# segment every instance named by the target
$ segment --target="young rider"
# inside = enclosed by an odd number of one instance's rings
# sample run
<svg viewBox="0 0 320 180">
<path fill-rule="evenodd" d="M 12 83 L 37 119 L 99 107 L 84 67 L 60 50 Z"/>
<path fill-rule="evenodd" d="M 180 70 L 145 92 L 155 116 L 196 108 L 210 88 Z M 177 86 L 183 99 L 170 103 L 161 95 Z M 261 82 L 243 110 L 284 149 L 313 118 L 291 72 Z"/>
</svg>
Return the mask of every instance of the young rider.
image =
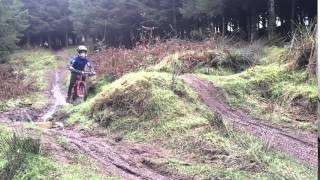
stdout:
<svg viewBox="0 0 320 180">
<path fill-rule="evenodd" d="M 87 57 L 87 55 L 88 49 L 84 46 L 79 46 L 77 49 L 78 55 L 72 58 L 71 59 L 68 65 L 68 68 L 71 72 L 71 77 L 68 90 L 67 102 L 70 103 L 71 101 L 71 97 L 73 88 L 77 79 L 77 75 L 80 74 L 84 74 L 84 70 L 86 66 L 90 69 L 91 74 L 94 75 L 96 74 L 90 62 Z"/>
</svg>

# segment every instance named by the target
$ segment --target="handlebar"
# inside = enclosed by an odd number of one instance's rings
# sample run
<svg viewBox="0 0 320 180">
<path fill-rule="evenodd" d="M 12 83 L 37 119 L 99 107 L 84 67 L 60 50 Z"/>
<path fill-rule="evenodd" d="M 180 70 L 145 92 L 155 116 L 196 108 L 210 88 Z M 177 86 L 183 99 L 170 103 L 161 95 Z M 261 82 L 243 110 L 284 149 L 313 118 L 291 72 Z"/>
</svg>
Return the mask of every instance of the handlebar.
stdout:
<svg viewBox="0 0 320 180">
<path fill-rule="evenodd" d="M 73 69 L 73 70 L 70 71 L 75 72 L 77 73 L 86 75 L 93 76 L 95 75 L 95 73 L 90 71 L 81 71 Z"/>
</svg>

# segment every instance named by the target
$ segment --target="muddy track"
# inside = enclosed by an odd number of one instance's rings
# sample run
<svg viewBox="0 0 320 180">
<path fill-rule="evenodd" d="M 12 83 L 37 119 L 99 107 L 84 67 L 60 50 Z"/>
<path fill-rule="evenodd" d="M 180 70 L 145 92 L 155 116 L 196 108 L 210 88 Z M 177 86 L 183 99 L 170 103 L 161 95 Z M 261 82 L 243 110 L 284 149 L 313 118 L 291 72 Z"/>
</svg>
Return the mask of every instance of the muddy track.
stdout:
<svg viewBox="0 0 320 180">
<path fill-rule="evenodd" d="M 210 110 L 219 112 L 225 117 L 232 122 L 235 127 L 241 129 L 245 130 L 256 136 L 261 138 L 266 141 L 270 143 L 272 147 L 285 153 L 312 167 L 317 167 L 318 163 L 317 146 L 317 135 L 308 132 L 296 131 L 291 129 L 279 127 L 267 122 L 260 119 L 255 119 L 249 116 L 243 112 L 239 110 L 234 110 L 224 102 L 222 94 L 208 81 L 201 80 L 196 77 L 192 75 L 185 75 L 180 77 L 188 84 L 197 92 L 199 96 L 208 106 Z"/>
<path fill-rule="evenodd" d="M 16 109 L 5 112 L 0 112 L 0 123 L 7 123 L 20 121 L 29 122 L 33 121 L 36 119 L 37 119 L 41 118 L 41 114 L 42 114 L 44 110 L 43 109 L 39 109 L 32 107 L 19 107 L 21 108 L 16 108 Z"/>
<path fill-rule="evenodd" d="M 63 82 L 63 78 L 61 77 L 66 77 L 66 68 L 59 68 L 61 69 L 56 69 L 49 72 L 47 77 L 49 81 L 49 89 L 41 92 L 38 92 L 43 94 L 48 97 L 49 101 L 48 105 L 43 107 L 32 107 L 32 104 L 28 105 L 22 105 L 22 107 L 17 108 L 4 112 L 0 112 L 0 123 L 24 122 L 46 121 L 52 116 L 59 106 L 66 104 L 65 99 L 60 87 Z M 55 51 L 56 57 L 61 57 L 67 59 L 68 55 L 63 51 Z"/>
<path fill-rule="evenodd" d="M 73 151 L 88 155 L 91 159 L 97 163 L 100 169 L 102 169 L 105 173 L 119 177 L 126 180 L 147 179 L 163 180 L 166 179 L 191 179 L 181 175 L 175 175 L 157 165 L 153 161 L 168 158 L 167 153 L 159 147 L 148 145 L 135 144 L 127 142 L 117 142 L 104 136 L 85 133 L 80 133 L 73 130 L 72 129 L 68 130 L 51 129 L 46 132 L 46 136 L 52 137 L 57 136 L 64 137 L 72 147 Z"/>
<path fill-rule="evenodd" d="M 169 170 L 156 163 L 157 160 L 164 160 L 170 158 L 167 152 L 160 147 L 135 143 L 125 142 L 123 141 L 117 142 L 111 138 L 103 135 L 85 132 L 80 132 L 71 128 L 69 129 L 54 128 L 45 130 L 43 135 L 41 137 L 41 142 L 42 150 L 59 162 L 64 163 L 73 163 L 73 156 L 80 154 L 87 156 L 91 161 L 87 163 L 93 162 L 96 164 L 99 172 L 106 175 L 110 175 L 122 178 L 127 180 L 148 179 L 160 180 L 175 179 L 192 179 L 192 178 Z M 25 132 L 21 135 L 32 134 L 33 130 L 24 128 L 22 124 L 26 122 L 45 121 L 53 115 L 58 107 L 65 104 L 65 99 L 61 90 L 62 78 L 65 72 L 64 70 L 55 70 L 48 74 L 51 85 L 51 92 L 43 92 L 49 95 L 50 104 L 46 107 L 42 109 L 35 109 L 31 107 L 18 108 L 14 110 L 0 114 L 0 123 L 2 123 L 13 128 L 18 133 Z M 72 150 L 66 149 L 57 141 L 57 137 L 62 138 L 71 146 Z M 58 51 L 55 56 L 67 57 L 66 53 L 62 51 Z"/>
</svg>

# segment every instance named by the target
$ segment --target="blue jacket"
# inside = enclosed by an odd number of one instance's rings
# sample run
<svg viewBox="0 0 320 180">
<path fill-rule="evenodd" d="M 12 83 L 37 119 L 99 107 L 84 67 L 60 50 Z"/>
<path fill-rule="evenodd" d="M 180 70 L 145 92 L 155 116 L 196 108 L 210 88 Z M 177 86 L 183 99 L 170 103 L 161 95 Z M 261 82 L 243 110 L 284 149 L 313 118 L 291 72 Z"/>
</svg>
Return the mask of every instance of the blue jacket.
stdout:
<svg viewBox="0 0 320 180">
<path fill-rule="evenodd" d="M 92 66 L 90 62 L 86 57 L 86 59 L 82 59 L 78 56 L 74 56 L 76 57 L 71 58 L 69 65 L 75 69 L 76 70 L 80 71 L 84 71 L 86 64 L 91 70 L 92 68 Z"/>
</svg>

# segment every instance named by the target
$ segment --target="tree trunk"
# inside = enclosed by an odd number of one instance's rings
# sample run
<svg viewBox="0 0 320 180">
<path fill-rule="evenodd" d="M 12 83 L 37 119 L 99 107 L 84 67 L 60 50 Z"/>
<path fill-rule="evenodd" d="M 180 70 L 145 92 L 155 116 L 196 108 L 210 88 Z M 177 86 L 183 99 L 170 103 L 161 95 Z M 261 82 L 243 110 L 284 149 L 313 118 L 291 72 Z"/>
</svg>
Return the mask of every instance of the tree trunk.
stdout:
<svg viewBox="0 0 320 180">
<path fill-rule="evenodd" d="M 106 38 L 107 28 L 107 20 L 105 20 L 104 29 L 103 40 L 101 41 L 106 42 Z"/>
<path fill-rule="evenodd" d="M 176 35 L 177 29 L 177 13 L 176 15 L 177 9 L 176 0 L 172 0 L 172 20 L 175 33 Z"/>
<path fill-rule="evenodd" d="M 51 36 L 52 35 L 48 34 L 48 48 L 51 49 L 52 41 L 51 40 Z"/>
<path fill-rule="evenodd" d="M 291 18 L 290 23 L 291 27 L 290 25 L 290 30 L 293 32 L 295 28 L 294 29 L 295 25 L 295 12 L 296 0 L 291 0 Z"/>
<path fill-rule="evenodd" d="M 69 36 L 68 31 L 66 31 L 65 38 L 65 44 L 68 49 L 69 46 Z"/>
<path fill-rule="evenodd" d="M 318 43 L 318 38 L 316 38 L 315 41 L 315 47 L 314 51 L 315 51 L 314 57 L 316 60 L 315 59 L 316 63 L 316 77 L 319 77 L 317 78 L 318 84 L 318 94 L 320 93 L 320 77 L 319 79 L 320 73 L 320 68 L 319 66 L 320 62 L 320 58 L 318 58 L 318 49 L 319 51 L 318 45 L 319 41 Z M 318 117 L 320 117 L 319 114 L 320 116 L 320 97 L 318 96 Z M 318 32 L 316 32 L 315 37 L 318 37 Z M 320 124 L 318 127 L 318 131 L 320 128 Z"/>
<path fill-rule="evenodd" d="M 250 29 L 250 42 L 253 42 L 255 40 L 256 36 L 257 26 L 256 28 L 257 19 L 256 14 L 254 8 L 251 9 L 251 14 L 250 27 L 251 31 Z"/>
<path fill-rule="evenodd" d="M 226 17 L 222 16 L 222 36 L 225 36 L 226 30 L 225 18 Z"/>
<path fill-rule="evenodd" d="M 30 33 L 28 31 L 27 36 L 27 48 L 30 48 L 31 46 L 31 44 L 30 39 L 31 41 L 30 37 Z"/>
<path fill-rule="evenodd" d="M 269 27 L 268 25 L 269 29 L 268 38 L 270 39 L 274 36 L 276 27 L 276 21 L 275 6 L 275 0 L 269 0 Z"/>
<path fill-rule="evenodd" d="M 250 13 L 248 13 L 246 19 L 247 24 L 246 22 L 247 39 L 249 41 L 251 41 L 251 17 Z"/>
</svg>

